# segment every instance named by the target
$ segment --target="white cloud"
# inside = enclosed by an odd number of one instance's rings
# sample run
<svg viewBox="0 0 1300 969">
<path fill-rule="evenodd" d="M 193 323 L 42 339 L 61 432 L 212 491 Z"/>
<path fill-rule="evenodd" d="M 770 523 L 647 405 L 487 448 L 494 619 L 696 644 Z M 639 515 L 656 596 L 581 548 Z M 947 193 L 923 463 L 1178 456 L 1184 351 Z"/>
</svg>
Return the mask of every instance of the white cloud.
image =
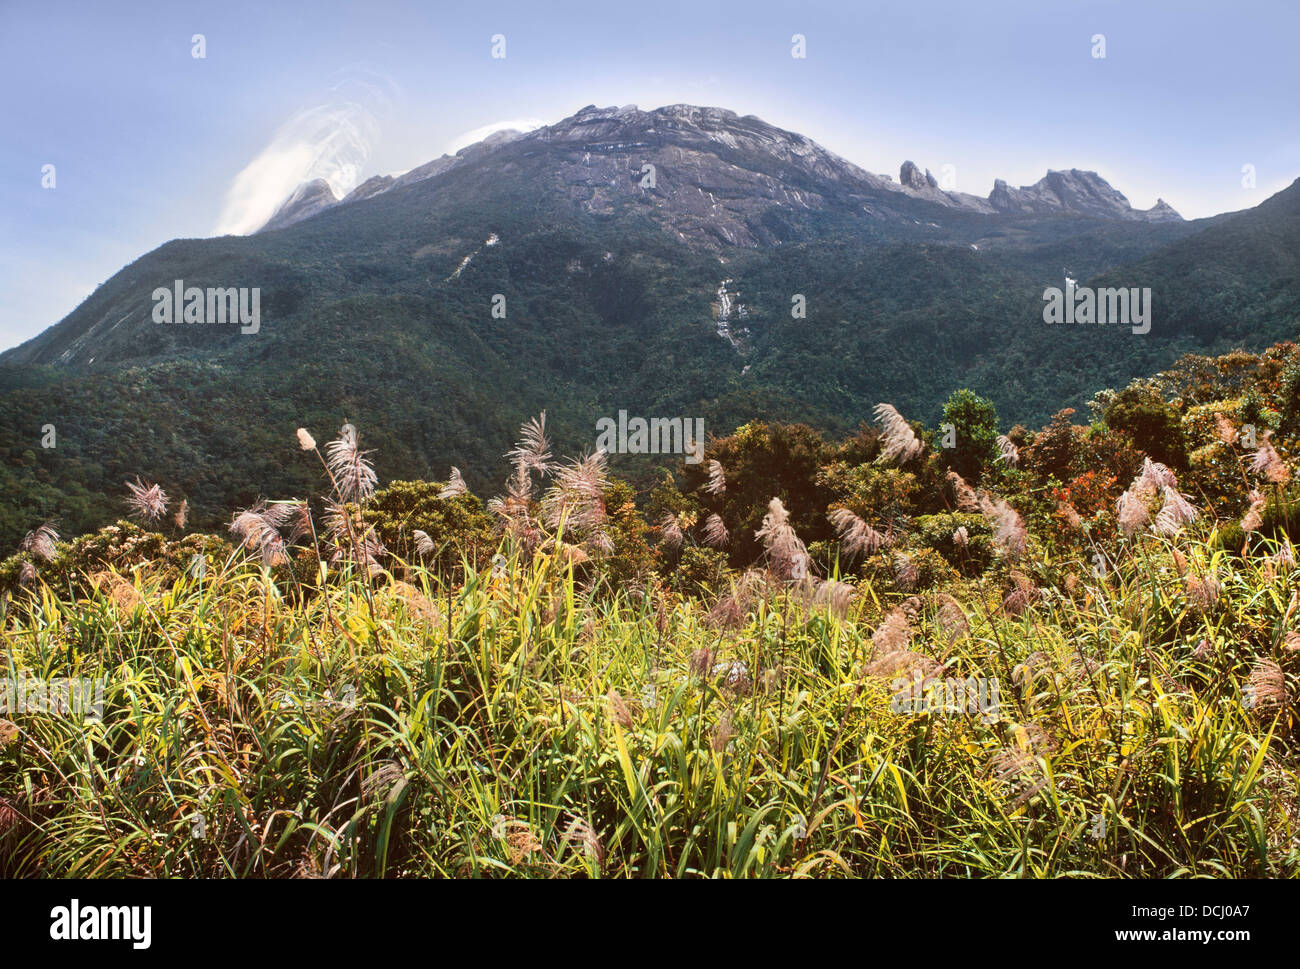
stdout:
<svg viewBox="0 0 1300 969">
<path fill-rule="evenodd" d="M 218 234 L 246 234 L 258 230 L 300 183 L 320 178 L 327 181 L 336 196 L 343 196 L 355 187 L 379 137 L 379 118 L 387 117 L 389 104 L 401 94 L 394 80 L 382 72 L 360 64 L 343 69 L 317 105 L 299 112 L 287 120 L 264 148 L 238 173 L 228 190 L 214 232 Z"/>
<path fill-rule="evenodd" d="M 226 195 L 221 214 L 214 231 L 218 235 L 251 233 L 263 225 L 292 191 L 302 182 L 324 178 L 336 195 L 341 197 L 355 187 L 378 135 L 378 126 L 371 112 L 360 104 L 348 104 L 316 107 L 300 112 L 283 125 L 268 145 L 236 177 Z"/>
<path fill-rule="evenodd" d="M 356 102 L 317 106 L 299 113 L 284 123 L 266 147 L 237 174 L 226 194 L 221 213 L 213 232 L 217 235 L 248 234 L 260 228 L 282 203 L 301 183 L 323 177 L 340 199 L 356 186 L 378 137 L 378 124 L 371 110 Z M 446 153 L 452 154 L 501 130 L 531 131 L 545 124 L 541 119 L 526 118 L 495 122 L 461 134 L 451 141 Z"/>
</svg>

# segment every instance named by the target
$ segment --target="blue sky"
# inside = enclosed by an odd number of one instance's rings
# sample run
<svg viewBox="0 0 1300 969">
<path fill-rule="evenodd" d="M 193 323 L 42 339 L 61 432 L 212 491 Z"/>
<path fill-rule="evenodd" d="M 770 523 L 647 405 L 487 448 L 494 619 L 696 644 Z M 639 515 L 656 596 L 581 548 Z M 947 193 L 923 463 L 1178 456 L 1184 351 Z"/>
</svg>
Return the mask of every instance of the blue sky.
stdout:
<svg viewBox="0 0 1300 969">
<path fill-rule="evenodd" d="M 955 165 L 958 189 L 986 196 L 997 176 L 1015 185 L 1033 183 L 1049 168 L 1093 168 L 1143 209 L 1162 197 L 1189 218 L 1256 205 L 1300 176 L 1300 61 L 1292 48 L 1300 32 L 1300 3 L 1286 2 L 936 2 L 600 2 L 259 2 L 59 3 L 0 0 L 0 347 L 14 346 L 59 320 L 122 266 L 173 237 L 202 237 L 249 228 L 304 174 L 322 174 L 343 189 L 367 176 L 408 170 L 463 142 L 468 132 L 505 121 L 555 121 L 588 104 L 656 106 L 679 102 L 724 106 L 803 133 L 865 168 L 895 177 L 904 158 L 933 170 Z M 806 36 L 807 58 L 791 58 L 791 36 Z M 492 35 L 506 35 L 506 58 L 490 57 Z M 1091 37 L 1106 37 L 1106 59 L 1093 58 Z M 42 166 L 55 165 L 55 188 L 42 189 Z M 206 58 L 193 58 L 191 37 L 205 36 Z M 1241 169 L 1255 165 L 1256 188 L 1243 188 Z"/>
</svg>

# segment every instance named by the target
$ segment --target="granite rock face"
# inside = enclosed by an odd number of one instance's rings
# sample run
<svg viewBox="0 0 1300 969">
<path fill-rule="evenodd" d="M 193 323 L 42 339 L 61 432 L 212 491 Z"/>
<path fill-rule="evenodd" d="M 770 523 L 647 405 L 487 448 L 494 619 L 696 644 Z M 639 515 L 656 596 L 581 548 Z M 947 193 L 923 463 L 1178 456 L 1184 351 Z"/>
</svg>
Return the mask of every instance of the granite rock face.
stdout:
<svg viewBox="0 0 1300 969">
<path fill-rule="evenodd" d="M 1073 169 L 1066 171 L 1049 171 L 1045 177 L 1033 185 L 1011 189 L 1004 180 L 997 180 L 988 201 L 999 212 L 1012 214 L 1045 216 L 1072 215 L 1145 222 L 1180 221 L 1182 217 L 1162 199 L 1150 210 L 1134 210 L 1127 198 L 1094 172 Z"/>
<path fill-rule="evenodd" d="M 801 135 L 722 108 L 675 104 L 644 112 L 633 105 L 601 108 L 592 105 L 559 122 L 529 132 L 501 131 L 452 155 L 443 156 L 400 175 L 371 177 L 340 202 L 320 180 L 299 187 L 264 228 L 283 228 L 340 204 L 350 205 L 426 182 L 435 190 L 449 173 L 472 171 L 480 187 L 511 180 L 538 197 L 560 198 L 579 211 L 608 217 L 633 214 L 648 217 L 680 239 L 715 249 L 779 245 L 804 240 L 825 213 L 836 222 L 890 234 L 902 226 L 925 226 L 942 232 L 951 217 L 971 214 L 1036 218 L 1077 217 L 1152 222 L 1181 220 L 1163 200 L 1145 213 L 1093 172 L 1050 172 L 1035 185 L 1013 189 L 1000 179 L 987 199 L 957 191 L 944 191 L 932 173 L 909 160 L 902 164 L 898 181 L 866 171 Z"/>
<path fill-rule="evenodd" d="M 338 204 L 339 200 L 326 180 L 318 178 L 300 185 L 280 206 L 260 231 L 284 228 L 311 217 L 326 209 Z"/>
<path fill-rule="evenodd" d="M 925 174 L 910 160 L 904 162 L 900 170 L 900 182 L 904 187 L 919 190 L 923 190 L 928 187 L 938 187 L 929 185 Z"/>
</svg>

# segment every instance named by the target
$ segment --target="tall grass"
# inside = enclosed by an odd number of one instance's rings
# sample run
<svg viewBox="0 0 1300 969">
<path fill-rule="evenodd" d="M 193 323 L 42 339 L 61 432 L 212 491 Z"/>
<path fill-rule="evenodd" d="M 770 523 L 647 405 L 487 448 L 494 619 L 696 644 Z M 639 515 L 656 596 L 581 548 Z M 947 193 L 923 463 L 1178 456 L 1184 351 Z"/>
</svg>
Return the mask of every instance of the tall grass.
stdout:
<svg viewBox="0 0 1300 969">
<path fill-rule="evenodd" d="M 49 712 L 11 713 L 17 732 L 0 750 L 0 875 L 17 876 L 406 877 L 410 876 L 765 877 L 1295 876 L 1300 870 L 1300 842 L 1294 705 L 1267 708 L 1242 702 L 1252 666 L 1268 656 L 1296 666 L 1282 639 L 1295 608 L 1298 572 L 1213 551 L 1213 541 L 1182 543 L 1193 571 L 1215 569 L 1223 591 L 1207 609 L 1192 604 L 1166 546 L 1152 538 L 1113 572 L 1066 593 L 1048 588 L 1018 616 L 966 589 L 967 632 L 950 645 L 931 599 L 917 598 L 911 649 L 951 676 L 998 678 L 1002 697 L 997 715 L 894 712 L 892 677 L 867 674 L 882 617 L 900 604 L 864 585 L 844 616 L 770 586 L 735 625 L 709 624 L 707 603 L 585 588 L 566 560 L 505 547 L 506 568 L 478 572 L 469 561 L 455 586 L 414 564 L 369 579 L 347 570 L 311 595 L 275 585 L 265 567 L 240 555 L 169 582 L 144 567 L 87 595 L 43 585 L 11 602 L 4 617 L 3 676 L 105 678 L 107 685 L 102 723 Z"/>
</svg>

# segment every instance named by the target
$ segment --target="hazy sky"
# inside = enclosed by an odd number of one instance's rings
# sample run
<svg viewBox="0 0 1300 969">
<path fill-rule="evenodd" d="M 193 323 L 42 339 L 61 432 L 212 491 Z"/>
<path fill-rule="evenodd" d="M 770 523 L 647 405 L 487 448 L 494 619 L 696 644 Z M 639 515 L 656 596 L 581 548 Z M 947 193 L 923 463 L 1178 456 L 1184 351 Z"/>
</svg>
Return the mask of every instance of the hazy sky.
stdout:
<svg viewBox="0 0 1300 969">
<path fill-rule="evenodd" d="M 895 177 L 904 158 L 936 171 L 955 165 L 958 189 L 986 196 L 998 176 L 1015 185 L 1034 183 L 1049 167 L 1095 169 L 1143 209 L 1162 197 L 1188 218 L 1253 206 L 1300 176 L 1300 56 L 1300 2 L 1117 2 L 815 2 L 459 2 L 184 2 L 0 2 L 0 347 L 13 346 L 56 322 L 118 269 L 169 239 L 249 231 L 302 179 L 320 175 L 342 191 L 371 175 L 407 170 L 464 144 L 469 133 L 502 122 L 552 122 L 588 104 L 652 107 L 677 102 L 722 106 L 805 134 L 862 167 Z M 805 35 L 807 58 L 791 57 L 791 37 Z M 506 58 L 490 57 L 494 34 L 506 36 Z M 192 35 L 204 34 L 206 58 L 192 57 Z M 1093 57 L 1093 34 L 1105 35 L 1106 58 Z M 1242 166 L 1255 166 L 1256 188 L 1243 188 Z M 55 165 L 55 188 L 41 187 L 45 165 Z"/>
</svg>

